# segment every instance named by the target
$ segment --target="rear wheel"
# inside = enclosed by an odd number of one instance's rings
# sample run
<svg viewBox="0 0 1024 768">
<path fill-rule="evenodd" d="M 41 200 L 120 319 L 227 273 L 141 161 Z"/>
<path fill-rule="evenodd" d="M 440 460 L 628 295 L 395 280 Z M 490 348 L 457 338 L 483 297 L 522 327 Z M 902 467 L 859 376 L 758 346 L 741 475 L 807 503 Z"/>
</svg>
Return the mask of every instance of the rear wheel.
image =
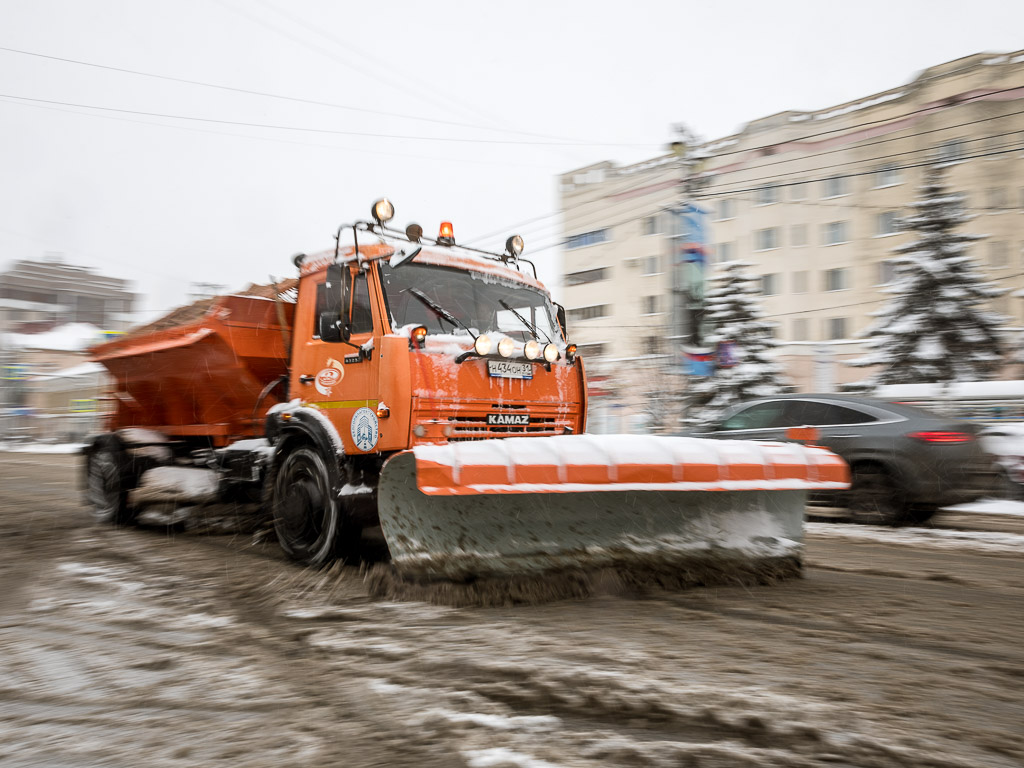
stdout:
<svg viewBox="0 0 1024 768">
<path fill-rule="evenodd" d="M 280 462 L 272 479 L 272 507 L 275 531 L 281 548 L 292 559 L 307 565 L 320 565 L 329 561 L 334 555 L 340 527 L 340 512 L 338 500 L 333 491 L 329 472 L 324 460 L 315 449 L 306 444 L 290 450 Z"/>
<path fill-rule="evenodd" d="M 134 518 L 134 511 L 128 507 L 128 457 L 119 440 L 114 435 L 105 435 L 97 439 L 93 449 L 86 457 L 86 498 L 93 511 L 94 518 L 99 522 L 126 525 L 130 524 Z"/>
<path fill-rule="evenodd" d="M 847 495 L 848 502 L 847 506 L 850 519 L 854 523 L 892 526 L 903 522 L 907 507 L 905 495 L 889 473 L 880 465 L 873 464 L 857 466 L 853 470 L 851 487 Z"/>
</svg>

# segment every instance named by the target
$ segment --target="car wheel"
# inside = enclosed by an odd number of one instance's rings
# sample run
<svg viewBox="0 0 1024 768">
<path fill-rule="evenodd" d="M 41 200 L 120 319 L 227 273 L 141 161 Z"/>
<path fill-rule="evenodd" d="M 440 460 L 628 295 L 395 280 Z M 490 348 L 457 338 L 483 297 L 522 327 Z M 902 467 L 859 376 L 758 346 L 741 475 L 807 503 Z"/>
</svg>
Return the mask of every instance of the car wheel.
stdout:
<svg viewBox="0 0 1024 768">
<path fill-rule="evenodd" d="M 1022 497 L 1022 486 L 1011 479 L 1008 473 L 1004 470 L 1001 470 L 996 473 L 995 486 L 992 492 L 995 497 L 999 499 L 1014 500 L 1020 500 Z"/>
<path fill-rule="evenodd" d="M 862 465 L 854 468 L 847 504 L 849 518 L 853 523 L 893 526 L 903 522 L 907 506 L 904 494 L 890 474 L 881 465 Z"/>
<path fill-rule="evenodd" d="M 333 558 L 340 525 L 340 513 L 338 501 L 332 490 L 328 471 L 323 459 L 315 449 L 307 445 L 302 445 L 289 451 L 275 469 L 271 479 L 272 507 L 274 526 L 280 546 L 291 559 L 309 565 L 322 565 Z"/>
</svg>

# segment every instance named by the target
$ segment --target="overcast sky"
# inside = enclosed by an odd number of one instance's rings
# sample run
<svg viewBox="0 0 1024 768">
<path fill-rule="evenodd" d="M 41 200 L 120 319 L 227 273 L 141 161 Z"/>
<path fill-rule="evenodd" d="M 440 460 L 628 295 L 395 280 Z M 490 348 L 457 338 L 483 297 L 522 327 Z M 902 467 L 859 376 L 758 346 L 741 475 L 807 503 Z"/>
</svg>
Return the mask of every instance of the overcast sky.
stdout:
<svg viewBox="0 0 1024 768">
<path fill-rule="evenodd" d="M 60 251 L 67 261 L 132 280 L 148 316 L 183 302 L 193 280 L 236 287 L 292 274 L 291 255 L 329 248 L 338 224 L 367 216 L 373 199 L 387 195 L 396 206 L 396 225 L 416 221 L 431 235 L 443 218 L 453 221 L 457 240 L 501 249 L 508 234 L 520 232 L 546 283 L 557 283 L 560 230 L 556 175 L 604 159 L 626 164 L 658 155 L 671 137 L 670 125 L 683 120 L 705 139 L 728 135 L 750 120 L 787 109 L 818 109 L 900 85 L 926 67 L 980 51 L 1013 51 L 1024 45 L 1024 3 L 1000 2 L 690 2 L 676 1 L 352 2 L 317 0 L 0 0 L 0 49 L 0 67 L 0 264 Z"/>
</svg>

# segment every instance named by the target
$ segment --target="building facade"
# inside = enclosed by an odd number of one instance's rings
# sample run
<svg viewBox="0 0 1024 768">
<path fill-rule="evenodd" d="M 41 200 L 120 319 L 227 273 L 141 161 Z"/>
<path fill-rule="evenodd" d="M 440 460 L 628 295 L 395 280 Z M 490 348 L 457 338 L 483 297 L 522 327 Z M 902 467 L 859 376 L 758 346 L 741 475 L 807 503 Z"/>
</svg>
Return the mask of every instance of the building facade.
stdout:
<svg viewBox="0 0 1024 768">
<path fill-rule="evenodd" d="M 129 290 L 130 284 L 127 280 L 99 275 L 90 268 L 67 263 L 57 254 L 41 260 L 23 260 L 14 262 L 8 269 L 0 274 L 0 332 L 17 332 L 28 324 L 57 325 L 72 323 L 86 323 L 111 331 L 125 330 L 132 322 L 131 315 L 136 296 Z"/>
<path fill-rule="evenodd" d="M 979 54 L 931 67 L 903 86 L 814 112 L 785 112 L 752 121 L 737 134 L 706 143 L 701 150 L 708 156 L 696 174 L 690 173 L 671 155 L 624 167 L 604 161 L 563 175 L 560 180 L 564 226 L 563 293 L 572 336 L 595 370 L 624 370 L 613 360 L 636 360 L 626 368 L 678 355 L 680 328 L 672 322 L 673 288 L 669 210 L 687 200 L 707 210 L 710 220 L 709 270 L 722 261 L 748 260 L 762 280 L 764 313 L 777 324 L 780 355 L 799 390 L 829 390 L 867 374 L 839 363 L 858 355 L 857 337 L 886 298 L 884 289 L 892 277 L 892 248 L 914 236 L 897 230 L 896 221 L 913 201 L 927 166 L 941 159 L 949 163 L 946 179 L 952 190 L 965 195 L 967 208 L 976 216 L 963 230 L 988 236 L 972 247 L 971 255 L 987 277 L 1008 292 L 993 301 L 993 309 L 1007 315 L 1007 338 L 1014 341 L 1024 323 L 1024 303 L 1009 296 L 1024 287 L 1024 51 L 1010 54 Z M 690 192 L 684 192 L 683 179 L 689 174 Z"/>
</svg>

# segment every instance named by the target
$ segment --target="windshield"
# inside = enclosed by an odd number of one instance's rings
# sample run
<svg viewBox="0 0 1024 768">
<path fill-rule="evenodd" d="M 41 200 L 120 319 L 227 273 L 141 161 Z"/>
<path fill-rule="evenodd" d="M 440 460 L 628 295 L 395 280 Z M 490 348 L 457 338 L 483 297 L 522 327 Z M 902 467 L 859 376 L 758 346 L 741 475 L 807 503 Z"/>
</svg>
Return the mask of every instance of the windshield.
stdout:
<svg viewBox="0 0 1024 768">
<path fill-rule="evenodd" d="M 412 263 L 395 270 L 382 262 L 380 266 L 382 281 L 393 328 L 422 324 L 432 333 L 467 334 L 466 327 L 474 334 L 500 332 L 522 341 L 535 337 L 528 324 L 537 327 L 537 338 L 541 341 L 556 341 L 558 336 L 550 302 L 544 294 L 528 286 L 501 279 L 496 276 L 427 264 Z M 455 324 L 427 305 L 431 302 L 454 317 L 462 326 Z"/>
</svg>

